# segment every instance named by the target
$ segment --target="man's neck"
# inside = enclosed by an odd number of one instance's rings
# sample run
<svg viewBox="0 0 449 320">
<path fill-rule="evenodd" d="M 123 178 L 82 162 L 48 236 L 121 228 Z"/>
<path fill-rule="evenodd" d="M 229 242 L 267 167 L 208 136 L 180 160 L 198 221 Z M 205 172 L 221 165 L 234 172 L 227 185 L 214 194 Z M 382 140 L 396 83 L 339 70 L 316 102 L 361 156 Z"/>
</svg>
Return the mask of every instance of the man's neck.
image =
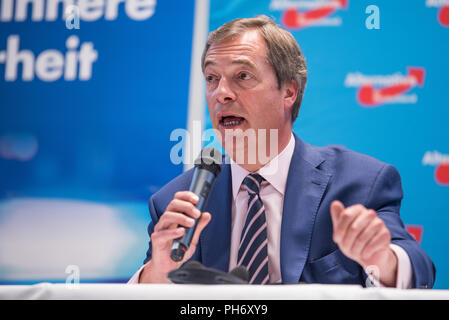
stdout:
<svg viewBox="0 0 449 320">
<path fill-rule="evenodd" d="M 239 165 L 245 169 L 250 172 L 255 172 L 257 171 L 278 156 L 287 146 L 291 138 L 292 134 L 292 130 L 289 131 L 278 137 L 278 143 L 277 147 L 270 144 L 268 139 L 265 140 L 267 143 L 265 150 L 269 152 L 269 156 L 265 157 L 264 161 L 260 161 L 259 154 L 256 157 L 256 163 L 247 163 L 245 162 L 241 163 L 237 162 L 235 158 L 233 158 L 234 162 L 235 162 Z M 273 153 L 271 148 L 277 149 L 277 152 Z M 245 149 L 245 154 L 248 154 L 247 151 L 249 149 Z M 247 159 L 249 159 L 249 155 L 248 157 Z"/>
</svg>

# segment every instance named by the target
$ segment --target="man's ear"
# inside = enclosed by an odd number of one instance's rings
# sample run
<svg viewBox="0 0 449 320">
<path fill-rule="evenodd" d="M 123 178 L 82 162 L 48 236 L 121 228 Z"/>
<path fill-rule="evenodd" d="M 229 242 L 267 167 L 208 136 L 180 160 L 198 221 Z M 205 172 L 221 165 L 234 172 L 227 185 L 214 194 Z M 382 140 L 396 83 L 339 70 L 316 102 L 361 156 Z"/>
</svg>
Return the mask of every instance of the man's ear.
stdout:
<svg viewBox="0 0 449 320">
<path fill-rule="evenodd" d="M 298 95 L 299 88 L 298 84 L 295 80 L 291 80 L 293 81 L 287 82 L 283 85 L 284 99 L 284 108 L 290 109 L 293 105 Z"/>
</svg>

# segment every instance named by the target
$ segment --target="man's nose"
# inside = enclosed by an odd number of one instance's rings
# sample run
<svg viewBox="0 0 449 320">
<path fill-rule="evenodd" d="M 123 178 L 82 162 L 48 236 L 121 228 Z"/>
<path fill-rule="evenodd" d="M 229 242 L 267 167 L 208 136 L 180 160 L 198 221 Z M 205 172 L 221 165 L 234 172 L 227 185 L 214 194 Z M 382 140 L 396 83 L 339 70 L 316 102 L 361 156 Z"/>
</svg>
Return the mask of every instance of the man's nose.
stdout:
<svg viewBox="0 0 449 320">
<path fill-rule="evenodd" d="M 216 98 L 219 103 L 224 104 L 235 101 L 236 97 L 236 96 L 230 85 L 230 83 L 226 79 L 222 77 L 219 82 L 218 86 L 216 90 Z"/>
</svg>

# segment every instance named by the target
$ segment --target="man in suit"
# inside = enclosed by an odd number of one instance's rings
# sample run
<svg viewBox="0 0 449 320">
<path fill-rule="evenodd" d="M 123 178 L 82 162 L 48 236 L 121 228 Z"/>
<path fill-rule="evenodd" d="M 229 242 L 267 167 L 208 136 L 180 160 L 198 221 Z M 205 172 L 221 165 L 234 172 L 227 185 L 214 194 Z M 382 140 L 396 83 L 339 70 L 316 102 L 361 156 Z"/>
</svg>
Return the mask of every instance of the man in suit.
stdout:
<svg viewBox="0 0 449 320">
<path fill-rule="evenodd" d="M 144 265 L 130 282 L 168 282 L 167 274 L 190 259 L 200 261 L 204 266 L 227 271 L 238 265 L 247 266 L 251 283 L 340 283 L 365 285 L 368 272 L 377 285 L 402 288 L 432 288 L 435 278 L 435 269 L 431 260 L 405 228 L 399 215 L 402 192 L 400 177 L 396 169 L 375 159 L 338 146 L 326 147 L 314 147 L 302 141 L 292 131 L 292 125 L 298 114 L 307 77 L 305 60 L 293 36 L 264 15 L 249 19 L 237 19 L 222 26 L 210 34 L 201 60 L 206 83 L 206 97 L 213 126 L 230 158 L 230 163 L 225 163 L 211 191 L 205 212 L 201 213 L 195 206 L 198 198 L 188 190 L 192 177 L 191 169 L 173 180 L 150 198 L 149 207 L 152 220 L 148 228 L 151 239 Z M 200 219 L 190 247 L 181 262 L 171 261 L 170 254 L 172 241 L 182 235 L 194 223 L 192 218 Z M 261 152 L 254 146 L 263 147 L 271 156 L 260 156 Z M 244 134 L 250 131 L 255 133 L 255 143 Z M 249 156 L 255 155 L 255 161 L 249 161 Z"/>
</svg>

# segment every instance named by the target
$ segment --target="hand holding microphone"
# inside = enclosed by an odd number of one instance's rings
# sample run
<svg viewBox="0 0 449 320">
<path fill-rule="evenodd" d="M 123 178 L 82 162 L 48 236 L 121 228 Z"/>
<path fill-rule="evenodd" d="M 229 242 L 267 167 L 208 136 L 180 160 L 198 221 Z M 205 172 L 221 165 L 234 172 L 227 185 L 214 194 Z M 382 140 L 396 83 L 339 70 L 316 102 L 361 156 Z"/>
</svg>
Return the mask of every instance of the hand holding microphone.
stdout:
<svg viewBox="0 0 449 320">
<path fill-rule="evenodd" d="M 208 197 L 213 184 L 216 178 L 221 171 L 221 164 L 222 158 L 221 154 L 218 150 L 211 148 L 205 148 L 195 162 L 195 167 L 191 184 L 189 189 L 198 199 L 196 205 L 197 211 L 201 212 L 205 206 Z M 184 234 L 179 239 L 175 239 L 173 243 L 171 255 L 172 260 L 177 262 L 182 260 L 192 241 L 198 221 L 198 218 L 194 218 L 194 225 L 187 228 Z"/>
<path fill-rule="evenodd" d="M 152 258 L 146 265 L 140 277 L 140 282 L 150 282 L 155 283 L 168 282 L 167 276 L 169 272 L 180 267 L 182 263 L 190 259 L 196 249 L 200 234 L 212 218 L 209 212 L 202 212 L 206 203 L 209 192 L 215 180 L 221 169 L 222 156 L 218 150 L 211 148 L 205 148 L 195 162 L 195 167 L 192 180 L 189 191 L 180 191 L 175 194 L 174 198 L 169 204 L 154 228 L 154 232 L 151 234 L 152 254 Z"/>
</svg>

